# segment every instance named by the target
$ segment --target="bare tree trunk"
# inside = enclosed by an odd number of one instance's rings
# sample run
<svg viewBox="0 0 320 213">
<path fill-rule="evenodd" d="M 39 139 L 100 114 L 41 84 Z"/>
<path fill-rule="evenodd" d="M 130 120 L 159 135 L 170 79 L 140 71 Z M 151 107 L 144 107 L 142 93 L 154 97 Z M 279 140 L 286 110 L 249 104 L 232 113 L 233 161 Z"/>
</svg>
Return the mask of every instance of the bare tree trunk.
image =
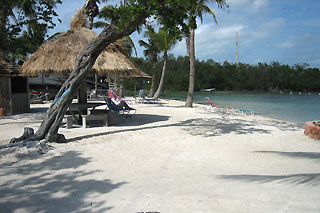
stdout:
<svg viewBox="0 0 320 213">
<path fill-rule="evenodd" d="M 54 102 L 47 111 L 46 116 L 41 125 L 35 134 L 31 134 L 24 137 L 23 139 L 19 138 L 15 138 L 11 139 L 10 143 L 18 142 L 25 140 L 40 140 L 45 139 L 46 142 L 65 142 L 66 140 L 63 135 L 58 134 L 58 130 L 65 114 L 75 94 L 80 87 L 82 82 L 86 79 L 87 75 L 91 69 L 100 53 L 111 43 L 123 37 L 131 34 L 135 30 L 137 25 L 145 18 L 139 16 L 140 20 L 134 20 L 126 25 L 122 30 L 117 30 L 115 25 L 111 24 L 104 29 L 99 36 L 88 44 L 82 51 L 75 64 L 75 67 L 68 78 L 61 87 L 55 98 Z"/>
<path fill-rule="evenodd" d="M 88 29 L 92 30 L 93 26 L 93 22 L 94 18 L 95 17 L 89 16 L 88 27 Z"/>
<path fill-rule="evenodd" d="M 195 66 L 195 50 L 194 43 L 195 35 L 195 31 L 194 29 L 190 29 L 190 71 L 189 82 L 189 86 L 187 98 L 185 105 L 187 107 L 192 107 L 193 105 L 194 87 Z"/>
<path fill-rule="evenodd" d="M 150 91 L 148 97 L 152 97 L 153 95 L 155 84 L 155 72 L 156 64 L 154 61 L 152 64 L 153 73 L 152 71 L 152 79 Z"/>
<path fill-rule="evenodd" d="M 154 96 L 153 97 L 154 99 L 158 99 L 160 96 L 161 91 L 163 86 L 165 73 L 166 69 L 167 57 L 167 53 L 165 50 L 164 55 L 164 62 L 163 66 L 162 73 L 159 85 L 157 90 Z"/>
<path fill-rule="evenodd" d="M 121 77 L 120 79 L 119 93 L 119 94 L 120 99 L 123 95 L 124 91 L 124 81 Z"/>
<path fill-rule="evenodd" d="M 94 89 L 95 93 L 94 98 L 97 99 L 98 84 L 98 75 L 96 74 L 93 76 L 95 77 L 94 81 L 95 87 L 95 91 Z"/>
</svg>

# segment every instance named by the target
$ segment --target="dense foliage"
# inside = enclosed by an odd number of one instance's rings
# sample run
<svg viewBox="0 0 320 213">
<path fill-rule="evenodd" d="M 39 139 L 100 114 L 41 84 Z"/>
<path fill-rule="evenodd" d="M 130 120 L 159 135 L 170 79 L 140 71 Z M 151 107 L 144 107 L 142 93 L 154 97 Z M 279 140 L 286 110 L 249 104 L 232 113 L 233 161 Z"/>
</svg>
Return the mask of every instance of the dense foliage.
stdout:
<svg viewBox="0 0 320 213">
<path fill-rule="evenodd" d="M 239 65 L 233 64 L 226 61 L 221 64 L 210 59 L 205 61 L 196 60 L 195 66 L 197 71 L 195 77 L 195 91 L 207 88 L 215 88 L 218 90 L 234 90 L 257 91 L 284 91 L 288 90 L 297 91 L 313 91 L 320 92 L 320 72 L 319 68 L 308 68 L 306 64 L 292 66 L 286 65 L 282 65 L 278 62 L 272 62 L 271 64 L 261 63 L 254 65 L 239 63 Z M 174 56 L 170 55 L 167 62 L 167 71 L 164 83 L 164 89 L 171 91 L 188 91 L 189 65 L 189 56 L 175 58 Z M 152 66 L 150 62 L 144 59 L 140 58 L 135 60 L 142 70 L 148 74 L 152 73 Z M 159 82 L 162 65 L 163 61 L 158 61 L 156 68 L 156 82 Z"/>
<path fill-rule="evenodd" d="M 55 24 L 52 19 L 57 15 L 55 9 L 55 5 L 63 2 L 60 0 L 1 0 L 0 9 L 0 54 L 8 61 L 13 63 L 20 59 L 24 59 L 29 54 L 34 52 L 43 42 L 48 28 L 53 28 Z"/>
</svg>

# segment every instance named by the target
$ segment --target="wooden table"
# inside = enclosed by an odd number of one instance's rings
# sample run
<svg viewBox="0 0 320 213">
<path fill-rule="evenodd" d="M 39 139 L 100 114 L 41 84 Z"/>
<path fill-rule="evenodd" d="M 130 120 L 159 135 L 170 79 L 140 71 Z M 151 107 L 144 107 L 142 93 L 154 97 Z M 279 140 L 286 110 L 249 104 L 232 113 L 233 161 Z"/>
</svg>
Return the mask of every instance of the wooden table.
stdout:
<svg viewBox="0 0 320 213">
<path fill-rule="evenodd" d="M 82 115 L 87 115 L 87 111 L 90 110 L 92 114 L 93 111 L 94 113 L 95 108 L 99 106 L 106 105 L 106 103 L 98 102 L 90 102 L 92 103 L 80 104 L 76 103 L 72 103 L 69 107 L 67 113 L 69 113 L 76 119 L 79 124 L 82 124 Z"/>
</svg>

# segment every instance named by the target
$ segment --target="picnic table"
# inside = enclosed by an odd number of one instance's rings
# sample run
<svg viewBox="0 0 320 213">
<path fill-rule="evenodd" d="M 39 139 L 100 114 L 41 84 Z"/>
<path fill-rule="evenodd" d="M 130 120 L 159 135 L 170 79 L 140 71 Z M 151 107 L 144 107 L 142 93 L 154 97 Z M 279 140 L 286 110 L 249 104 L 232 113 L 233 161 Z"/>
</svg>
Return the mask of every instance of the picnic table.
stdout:
<svg viewBox="0 0 320 213">
<path fill-rule="evenodd" d="M 73 118 L 77 121 L 77 123 L 81 125 L 82 123 L 85 127 L 85 123 L 87 116 L 88 118 L 88 110 L 90 110 L 90 114 L 94 114 L 96 107 L 103 106 L 101 105 L 106 105 L 106 103 L 98 102 L 92 102 L 83 104 L 76 103 L 72 103 L 69 107 L 67 113 L 68 114 L 70 115 L 71 114 Z M 107 114 L 107 110 L 105 110 L 106 112 Z"/>
</svg>

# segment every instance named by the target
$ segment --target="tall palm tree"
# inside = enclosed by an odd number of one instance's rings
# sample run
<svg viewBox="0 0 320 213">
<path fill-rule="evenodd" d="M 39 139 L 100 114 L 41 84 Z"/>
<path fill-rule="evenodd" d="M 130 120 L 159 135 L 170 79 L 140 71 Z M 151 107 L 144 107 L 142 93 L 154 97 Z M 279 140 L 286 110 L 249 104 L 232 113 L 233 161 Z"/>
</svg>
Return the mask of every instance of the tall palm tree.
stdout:
<svg viewBox="0 0 320 213">
<path fill-rule="evenodd" d="M 195 47 L 194 43 L 195 37 L 195 31 L 197 27 L 196 18 L 199 17 L 202 23 L 203 19 L 203 13 L 207 13 L 211 14 L 215 22 L 217 23 L 216 17 L 212 10 L 206 5 L 209 3 L 217 3 L 219 8 L 221 8 L 225 6 L 228 7 L 227 3 L 226 5 L 226 0 L 190 0 L 189 21 L 190 41 L 188 51 L 190 59 L 190 67 L 189 86 L 187 98 L 185 105 L 187 107 L 192 107 L 193 103 L 194 89 L 195 64 Z"/>
<path fill-rule="evenodd" d="M 93 23 L 93 27 L 96 28 L 102 28 L 102 29 L 108 26 L 112 21 L 118 18 L 115 13 L 114 10 L 115 12 L 116 7 L 112 5 L 105 5 L 99 12 L 99 18 L 101 18 L 105 20 L 106 21 L 97 21 Z M 131 55 L 133 49 L 134 52 L 137 57 L 137 51 L 134 43 L 130 36 L 125 36 L 120 43 L 124 44 L 123 45 L 120 50 L 124 52 L 123 53 L 129 56 Z M 123 3 L 126 4 L 126 1 Z M 104 0 L 105 2 L 108 0 Z"/>
<path fill-rule="evenodd" d="M 88 27 L 91 31 L 93 27 L 93 21 L 95 17 L 99 15 L 99 9 L 97 5 L 97 3 L 104 2 L 108 2 L 108 0 L 86 0 L 86 2 L 84 6 L 85 12 L 89 19 Z"/>
<path fill-rule="evenodd" d="M 153 40 L 152 41 L 153 36 L 155 33 L 154 29 L 149 25 L 148 24 L 147 29 L 144 34 L 145 35 L 143 36 L 148 38 L 148 43 L 142 40 L 139 40 L 139 43 L 141 47 L 142 45 L 145 49 L 143 52 L 146 58 L 147 58 L 151 61 L 152 65 L 152 79 L 151 88 L 148 96 L 151 97 L 153 96 L 153 93 L 155 85 L 155 72 L 156 64 L 158 61 L 158 55 L 159 51 Z"/>
<path fill-rule="evenodd" d="M 112 5 L 105 5 L 99 12 L 99 18 L 101 18 L 105 20 L 103 21 L 98 21 L 94 23 L 93 22 L 93 27 L 98 28 L 102 28 L 102 29 L 106 27 L 113 21 L 119 18 L 115 13 L 116 7 Z M 133 49 L 137 58 L 137 51 L 134 43 L 130 36 L 125 36 L 124 38 L 120 39 L 116 42 L 118 48 L 121 52 L 129 57 L 131 56 Z M 119 96 L 122 97 L 123 91 L 123 79 L 120 79 L 120 85 Z M 120 5 L 124 5 L 128 2 L 124 1 L 125 2 L 120 1 Z M 109 0 L 104 0 L 105 3 Z"/>
<path fill-rule="evenodd" d="M 165 76 L 167 60 L 168 52 L 174 45 L 177 41 L 177 39 L 169 34 L 168 30 L 163 28 L 158 31 L 160 32 L 154 34 L 152 37 L 152 39 L 157 47 L 159 51 L 163 52 L 163 67 L 160 82 L 157 90 L 153 97 L 154 99 L 158 99 L 160 97 L 160 93 L 162 89 L 164 81 L 164 76 Z"/>
<path fill-rule="evenodd" d="M 44 34 L 48 31 L 46 31 L 48 26 L 53 27 L 56 25 L 52 22 L 52 17 L 57 15 L 54 9 L 56 5 L 62 2 L 59 0 L 44 1 L 36 0 L 16 0 L 14 1 L 1 1 L 0 12 L 0 57 L 8 54 L 11 50 L 16 48 L 15 45 L 17 37 L 21 36 L 20 32 L 24 30 L 24 33 L 30 37 L 36 37 L 41 38 L 36 41 L 37 45 L 32 42 L 31 46 L 37 46 L 39 41 L 40 45 L 44 39 Z M 39 8 L 40 7 L 36 6 L 41 4 L 42 7 L 40 11 Z M 60 18 L 57 20 L 61 22 Z M 28 28 L 27 31 L 23 29 Z"/>
</svg>

